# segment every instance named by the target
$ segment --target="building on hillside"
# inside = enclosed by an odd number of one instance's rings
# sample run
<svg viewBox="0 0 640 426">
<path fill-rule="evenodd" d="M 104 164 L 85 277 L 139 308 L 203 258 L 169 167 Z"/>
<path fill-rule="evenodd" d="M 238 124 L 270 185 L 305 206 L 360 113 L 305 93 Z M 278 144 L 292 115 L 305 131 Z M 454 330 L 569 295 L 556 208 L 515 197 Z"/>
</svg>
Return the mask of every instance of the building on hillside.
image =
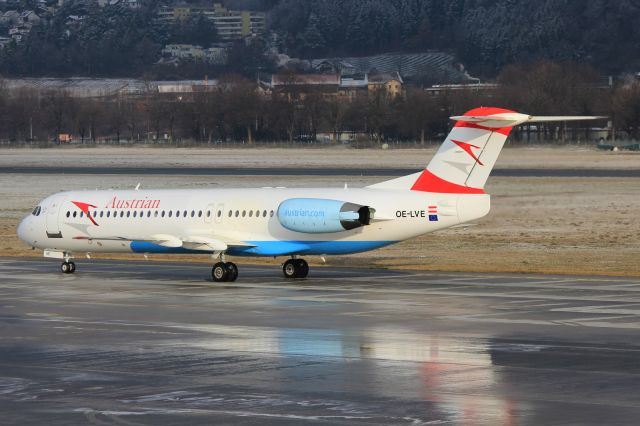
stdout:
<svg viewBox="0 0 640 426">
<path fill-rule="evenodd" d="M 428 52 L 412 54 L 392 53 L 361 57 L 350 57 L 315 59 L 311 61 L 311 67 L 318 72 L 339 73 L 343 75 L 373 73 L 398 73 L 405 79 L 415 79 L 427 77 L 435 82 L 445 84 L 470 82 L 475 80 L 464 71 L 464 67 L 457 63 L 453 55 L 442 52 Z"/>
<path fill-rule="evenodd" d="M 391 97 L 401 96 L 403 92 L 403 87 L 404 81 L 398 72 L 393 72 L 391 73 L 376 73 L 368 75 L 368 83 L 367 87 L 369 92 L 381 90 Z"/>
<path fill-rule="evenodd" d="M 214 46 L 207 48 L 204 52 L 204 56 L 208 63 L 218 65 L 225 65 L 228 59 L 227 50 L 228 50 L 226 46 Z"/>
<path fill-rule="evenodd" d="M 290 99 L 302 99 L 311 94 L 320 94 L 326 97 L 338 97 L 349 100 L 353 100 L 359 96 L 365 96 L 373 92 L 381 90 L 390 97 L 402 96 L 404 81 L 398 73 L 370 73 L 341 76 L 337 73 L 331 74 L 303 74 L 285 73 L 272 75 L 270 81 L 261 81 L 261 85 L 267 93 L 287 94 Z"/>
<path fill-rule="evenodd" d="M 204 54 L 203 48 L 199 45 L 183 44 L 167 44 L 161 51 L 161 55 L 164 57 L 171 57 L 186 60 L 199 60 L 203 58 Z"/>
<path fill-rule="evenodd" d="M 158 63 L 166 64 L 173 63 L 172 59 L 178 59 L 184 61 L 204 61 L 213 64 L 223 65 L 226 64 L 227 58 L 227 48 L 223 45 L 218 45 L 205 49 L 201 46 L 188 44 L 167 44 L 161 51 L 161 58 Z"/>
<path fill-rule="evenodd" d="M 341 76 L 340 81 L 340 89 L 339 89 L 341 97 L 345 98 L 349 100 L 353 100 L 360 95 L 368 93 L 368 74 L 352 74 L 348 76 Z"/>
<path fill-rule="evenodd" d="M 29 34 L 32 28 L 32 25 L 28 23 L 23 23 L 25 24 L 20 24 L 10 28 L 8 33 L 10 37 L 18 43 L 22 42 L 25 37 Z"/>
<path fill-rule="evenodd" d="M 262 12 L 246 11 L 236 11 L 228 10 L 218 3 L 214 5 L 213 21 L 216 27 L 218 34 L 221 39 L 229 40 L 236 39 L 258 34 L 264 33 L 266 29 L 266 14 Z"/>
<path fill-rule="evenodd" d="M 179 20 L 184 20 L 194 14 L 200 13 L 214 23 L 220 39 L 225 40 L 233 40 L 260 34 L 264 33 L 266 29 L 266 14 L 263 12 L 250 11 L 246 10 L 238 11 L 225 9 L 220 3 L 215 3 L 213 7 L 208 7 L 189 5 L 163 6 L 158 10 L 158 20 L 166 22 L 171 22 Z"/>
<path fill-rule="evenodd" d="M 337 74 L 272 74 L 270 82 L 261 82 L 266 88 L 268 93 L 284 96 L 291 100 L 296 99 L 303 99 L 312 94 L 318 94 L 324 97 L 331 97 L 338 96 L 340 84 L 340 76 Z"/>
<path fill-rule="evenodd" d="M 375 73 L 355 74 L 341 77 L 340 86 L 340 95 L 351 100 L 360 95 L 370 93 L 377 91 L 383 91 L 388 97 L 395 97 L 403 95 L 404 81 L 398 72 L 393 73 Z"/>
<path fill-rule="evenodd" d="M 14 10 L 10 10 L 5 12 L 0 15 L 0 23 L 4 25 L 15 25 L 19 23 L 20 23 L 20 12 Z"/>
<path fill-rule="evenodd" d="M 85 18 L 85 15 L 68 15 L 65 19 L 65 26 L 69 27 L 70 28 L 79 28 Z"/>
<path fill-rule="evenodd" d="M 141 6 L 138 0 L 98 0 L 98 2 L 99 6 L 104 7 L 108 5 L 111 6 L 115 6 L 119 5 L 130 9 L 137 9 Z"/>
<path fill-rule="evenodd" d="M 28 10 L 20 13 L 20 22 L 24 24 L 25 23 L 31 24 L 32 25 L 36 25 L 40 24 L 41 20 L 41 19 L 34 11 Z"/>
<path fill-rule="evenodd" d="M 8 37 L 0 36 L 0 49 L 4 49 L 5 46 L 10 43 L 13 39 L 10 37 Z"/>
</svg>

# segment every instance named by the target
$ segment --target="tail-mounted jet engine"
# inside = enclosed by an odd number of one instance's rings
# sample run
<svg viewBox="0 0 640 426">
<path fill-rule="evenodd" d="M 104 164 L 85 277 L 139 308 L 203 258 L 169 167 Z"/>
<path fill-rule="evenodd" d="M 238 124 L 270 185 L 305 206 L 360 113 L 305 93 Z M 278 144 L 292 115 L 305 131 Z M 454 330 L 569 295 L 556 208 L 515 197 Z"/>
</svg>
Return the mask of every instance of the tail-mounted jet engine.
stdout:
<svg viewBox="0 0 640 426">
<path fill-rule="evenodd" d="M 372 208 L 342 201 L 326 199 L 302 198 L 284 200 L 279 206 L 277 216 L 281 225 L 288 230 L 305 233 L 330 233 L 346 231 L 370 224 L 376 210 Z"/>
</svg>

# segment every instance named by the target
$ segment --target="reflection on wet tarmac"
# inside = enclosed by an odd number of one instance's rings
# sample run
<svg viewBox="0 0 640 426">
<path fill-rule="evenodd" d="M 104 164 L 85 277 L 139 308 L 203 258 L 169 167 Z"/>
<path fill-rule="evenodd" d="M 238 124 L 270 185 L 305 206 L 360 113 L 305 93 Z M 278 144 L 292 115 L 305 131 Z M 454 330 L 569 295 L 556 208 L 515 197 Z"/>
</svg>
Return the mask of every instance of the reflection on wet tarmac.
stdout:
<svg viewBox="0 0 640 426">
<path fill-rule="evenodd" d="M 440 411 L 444 417 L 457 423 L 464 422 L 500 425 L 514 425 L 517 404 L 506 395 L 499 397 L 499 372 L 493 368 L 489 343 L 485 340 L 470 338 L 455 339 L 441 336 L 416 333 L 392 327 L 376 327 L 363 330 L 299 329 L 294 328 L 276 329 L 257 327 L 233 327 L 213 325 L 189 327 L 205 333 L 210 337 L 180 342 L 180 346 L 219 351 L 265 354 L 293 358 L 293 363 L 299 362 L 301 358 L 338 358 L 346 367 L 339 372 L 344 385 L 354 380 L 358 381 L 357 387 L 379 398 L 396 398 L 399 394 L 406 398 L 421 399 L 434 404 L 430 409 Z M 353 376 L 347 365 L 358 360 L 366 360 L 366 372 L 359 371 Z M 283 368 L 270 378 L 275 383 L 287 382 L 282 376 L 287 376 L 287 369 Z M 313 370 L 317 367 L 310 365 L 305 370 Z M 308 372 L 295 372 L 304 376 Z M 283 361 L 281 365 L 287 365 L 289 361 Z M 325 372 L 321 374 L 337 374 Z"/>
</svg>

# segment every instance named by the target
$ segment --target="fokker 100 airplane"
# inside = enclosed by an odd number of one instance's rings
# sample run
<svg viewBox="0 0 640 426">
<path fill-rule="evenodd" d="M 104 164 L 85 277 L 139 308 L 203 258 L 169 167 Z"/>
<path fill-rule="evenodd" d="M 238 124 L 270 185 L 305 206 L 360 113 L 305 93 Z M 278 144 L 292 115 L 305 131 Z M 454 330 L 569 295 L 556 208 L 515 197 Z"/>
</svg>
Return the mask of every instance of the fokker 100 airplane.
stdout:
<svg viewBox="0 0 640 426">
<path fill-rule="evenodd" d="M 369 251 L 421 235 L 481 218 L 490 211 L 490 196 L 484 192 L 485 183 L 513 126 L 531 122 L 595 119 L 600 117 L 534 117 L 504 109 L 482 107 L 452 118 L 456 124 L 424 171 L 361 188 L 270 188 L 242 189 L 144 190 L 107 190 L 62 192 L 47 197 L 19 224 L 17 232 L 20 239 L 35 248 L 44 249 L 44 256 L 62 259 L 61 272 L 74 273 L 73 253 L 84 252 L 185 253 L 208 253 L 217 261 L 212 268 L 213 281 L 235 281 L 239 270 L 234 263 L 225 261 L 225 254 L 236 256 L 289 256 L 282 266 L 285 278 L 305 278 L 309 271 L 308 264 L 300 255 L 338 255 Z"/>
</svg>

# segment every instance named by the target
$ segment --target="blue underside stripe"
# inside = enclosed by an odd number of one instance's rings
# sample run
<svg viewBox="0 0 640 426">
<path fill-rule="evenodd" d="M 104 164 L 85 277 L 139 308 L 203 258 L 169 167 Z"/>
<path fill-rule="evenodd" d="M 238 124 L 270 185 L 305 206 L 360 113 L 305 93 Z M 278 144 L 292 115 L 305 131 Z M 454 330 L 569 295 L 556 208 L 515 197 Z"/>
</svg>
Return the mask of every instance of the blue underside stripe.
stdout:
<svg viewBox="0 0 640 426">
<path fill-rule="evenodd" d="M 246 241 L 254 247 L 232 247 L 226 252 L 230 255 L 241 256 L 272 256 L 296 254 L 348 254 L 368 251 L 392 244 L 398 241 L 304 241 L 293 240 L 289 241 Z M 153 243 L 142 241 L 133 241 L 130 245 L 132 251 L 138 253 L 176 253 L 188 254 L 186 253 L 198 254 L 207 253 L 199 250 L 189 250 L 182 248 L 176 248 L 166 247 Z"/>
</svg>

